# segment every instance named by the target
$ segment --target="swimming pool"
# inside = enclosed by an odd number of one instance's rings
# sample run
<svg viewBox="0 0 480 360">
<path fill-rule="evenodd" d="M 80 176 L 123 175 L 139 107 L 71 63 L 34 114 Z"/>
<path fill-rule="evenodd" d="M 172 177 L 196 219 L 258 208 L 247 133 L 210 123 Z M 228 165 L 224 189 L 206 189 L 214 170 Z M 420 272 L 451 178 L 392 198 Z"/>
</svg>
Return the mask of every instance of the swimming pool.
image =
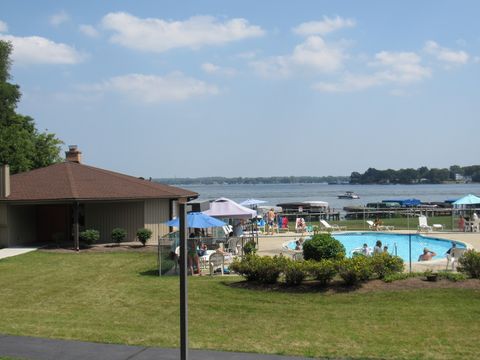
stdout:
<svg viewBox="0 0 480 360">
<path fill-rule="evenodd" d="M 341 242 L 345 247 L 348 257 L 351 257 L 353 249 L 361 248 L 365 242 L 372 250 L 377 240 L 382 241 L 382 247 L 388 245 L 388 252 L 393 255 L 397 255 L 407 262 L 409 261 L 409 234 L 397 234 L 377 232 L 346 232 L 344 233 L 333 233 L 332 236 Z M 412 261 L 416 262 L 422 253 L 425 247 L 437 254 L 433 259 L 443 259 L 447 250 L 451 247 L 452 240 L 441 239 L 419 234 L 411 234 L 412 254 Z M 287 244 L 289 249 L 295 249 L 295 240 Z M 456 242 L 458 248 L 465 248 L 464 243 Z"/>
</svg>

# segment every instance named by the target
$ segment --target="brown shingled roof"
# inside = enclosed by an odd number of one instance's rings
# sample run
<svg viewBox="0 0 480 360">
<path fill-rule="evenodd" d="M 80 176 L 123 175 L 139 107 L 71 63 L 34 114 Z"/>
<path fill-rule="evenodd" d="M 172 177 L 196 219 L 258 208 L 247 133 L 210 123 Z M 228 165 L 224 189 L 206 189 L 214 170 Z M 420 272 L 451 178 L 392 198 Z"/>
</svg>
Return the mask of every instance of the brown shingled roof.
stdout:
<svg viewBox="0 0 480 360">
<path fill-rule="evenodd" d="M 73 162 L 64 162 L 26 172 L 17 174 L 11 176 L 11 195 L 0 200 L 17 201 L 47 201 L 70 200 L 106 200 L 162 198 L 171 199 L 190 197 L 198 197 L 197 193 L 180 188 L 157 183 Z"/>
</svg>

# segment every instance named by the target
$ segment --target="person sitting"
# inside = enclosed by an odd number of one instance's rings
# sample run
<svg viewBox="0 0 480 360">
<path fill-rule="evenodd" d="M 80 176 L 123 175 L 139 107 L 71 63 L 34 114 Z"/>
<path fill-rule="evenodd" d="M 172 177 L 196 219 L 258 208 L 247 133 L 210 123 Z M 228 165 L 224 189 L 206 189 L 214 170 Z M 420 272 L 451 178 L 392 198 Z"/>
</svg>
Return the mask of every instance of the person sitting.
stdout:
<svg viewBox="0 0 480 360">
<path fill-rule="evenodd" d="M 379 240 L 377 240 L 373 250 L 373 254 L 378 254 L 382 253 L 382 242 Z"/>
<path fill-rule="evenodd" d="M 306 224 L 304 218 L 297 218 L 296 223 L 296 231 L 301 233 L 305 232 L 306 226 Z"/>
<path fill-rule="evenodd" d="M 301 242 L 298 239 L 295 243 L 295 250 L 297 251 L 301 251 L 303 247 L 302 246 Z"/>
<path fill-rule="evenodd" d="M 371 250 L 366 243 L 364 243 L 362 249 L 361 248 L 361 253 L 366 256 L 370 256 L 372 251 Z"/>
<path fill-rule="evenodd" d="M 381 226 L 383 222 L 382 221 L 379 217 L 376 217 L 375 221 L 374 222 L 374 227 L 377 231 L 378 230 L 380 226 Z"/>
<path fill-rule="evenodd" d="M 428 261 L 432 259 L 433 257 L 437 255 L 435 252 L 431 251 L 427 248 L 424 248 L 423 253 L 419 256 L 418 261 Z"/>
<path fill-rule="evenodd" d="M 207 245 L 204 243 L 202 243 L 198 251 L 197 252 L 199 257 L 201 257 L 205 255 L 206 255 L 207 251 Z"/>
<path fill-rule="evenodd" d="M 386 244 L 383 248 L 383 253 L 388 253 L 386 254 L 390 253 L 388 251 L 388 247 Z"/>
</svg>

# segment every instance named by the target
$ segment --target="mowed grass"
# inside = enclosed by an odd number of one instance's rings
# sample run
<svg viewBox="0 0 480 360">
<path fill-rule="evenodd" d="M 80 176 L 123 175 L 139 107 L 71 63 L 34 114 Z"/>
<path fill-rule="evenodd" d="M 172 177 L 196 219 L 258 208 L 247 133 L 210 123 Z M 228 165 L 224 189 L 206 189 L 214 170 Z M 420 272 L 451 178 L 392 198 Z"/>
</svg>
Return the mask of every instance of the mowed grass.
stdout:
<svg viewBox="0 0 480 360">
<path fill-rule="evenodd" d="M 478 359 L 480 324 L 480 291 L 453 289 L 358 292 L 327 294 L 320 292 L 301 293 L 251 290 L 233 287 L 228 284 L 241 281 L 239 277 L 189 277 L 189 339 L 191 348 L 298 355 L 316 357 L 422 359 Z M 112 343 L 168 347 L 179 347 L 179 277 L 165 276 L 161 278 L 150 275 L 156 264 L 155 254 L 134 252 L 68 254 L 37 252 L 0 261 L 0 333 Z"/>
</svg>

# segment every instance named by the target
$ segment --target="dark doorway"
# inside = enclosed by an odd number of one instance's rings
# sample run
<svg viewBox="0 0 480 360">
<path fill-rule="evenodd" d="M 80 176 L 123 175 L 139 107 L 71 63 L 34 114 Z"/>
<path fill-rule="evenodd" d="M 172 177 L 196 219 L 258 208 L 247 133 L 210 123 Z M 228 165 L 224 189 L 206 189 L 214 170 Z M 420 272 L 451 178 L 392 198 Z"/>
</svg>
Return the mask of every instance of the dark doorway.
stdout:
<svg viewBox="0 0 480 360">
<path fill-rule="evenodd" d="M 36 208 L 37 232 L 37 240 L 43 243 L 60 243 L 66 241 L 71 240 L 72 214 L 71 205 L 65 204 L 59 205 L 38 205 Z"/>
</svg>

